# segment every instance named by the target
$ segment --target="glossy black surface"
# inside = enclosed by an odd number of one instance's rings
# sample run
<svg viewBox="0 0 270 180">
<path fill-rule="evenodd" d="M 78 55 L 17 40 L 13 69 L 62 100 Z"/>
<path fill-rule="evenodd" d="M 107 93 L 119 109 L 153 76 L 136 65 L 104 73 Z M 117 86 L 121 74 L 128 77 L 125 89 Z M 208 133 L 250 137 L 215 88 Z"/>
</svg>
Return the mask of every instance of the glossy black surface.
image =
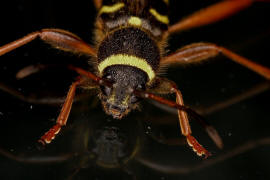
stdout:
<svg viewBox="0 0 270 180">
<path fill-rule="evenodd" d="M 218 150 L 197 122 L 191 122 L 194 136 L 214 155 L 208 160 L 204 160 L 196 156 L 188 146 L 169 146 L 158 142 L 148 135 L 175 137 L 181 138 L 177 122 L 177 116 L 169 114 L 146 102 L 142 106 L 141 111 L 132 112 L 127 117 L 113 125 L 121 129 L 130 143 L 131 152 L 139 137 L 141 144 L 139 150 L 120 168 L 111 169 L 98 166 L 93 159 L 89 160 L 89 154 L 84 152 L 85 146 L 84 141 L 87 136 L 87 132 L 93 132 L 102 127 L 111 125 L 98 100 L 87 97 L 75 103 L 70 116 L 67 127 L 51 144 L 41 151 L 36 149 L 35 144 L 39 137 L 52 126 L 60 110 L 60 106 L 38 105 L 22 101 L 0 90 L 0 148 L 27 160 L 35 157 L 41 163 L 33 163 L 19 162 L 0 155 L 0 179 L 64 179 L 71 178 L 76 169 L 80 169 L 72 179 L 131 179 L 136 176 L 138 180 L 151 179 L 171 180 L 176 179 L 188 179 L 192 180 L 211 179 L 243 179 L 247 180 L 256 179 L 270 179 L 269 166 L 270 159 L 269 106 L 270 95 L 269 90 L 260 94 L 214 113 L 204 116 L 209 122 L 215 126 L 223 138 L 225 146 L 223 150 Z M 1 24 L 0 33 L 0 45 L 4 44 L 21 37 L 35 30 L 52 27 L 68 30 L 78 35 L 86 41 L 91 43 L 95 9 L 90 1 L 78 1 L 71 3 L 64 1 L 28 1 L 10 0 L 0 5 Z M 230 18 L 215 24 L 174 35 L 170 39 L 168 49 L 172 52 L 182 46 L 194 42 L 212 42 L 226 47 L 265 66 L 270 67 L 269 56 L 270 25 L 268 18 L 270 7 L 270 3 L 255 3 L 253 6 Z M 169 68 L 165 76 L 175 81 L 183 94 L 186 104 L 194 108 L 207 107 L 244 92 L 258 84 L 266 82 L 263 78 L 223 57 L 223 55 L 199 65 Z M 4 56 L 0 57 L 0 82 L 31 96 L 42 97 L 60 97 L 65 95 L 76 74 L 61 68 L 52 68 L 19 81 L 15 79 L 16 72 L 27 65 L 38 64 L 65 64 L 70 63 L 87 68 L 87 57 L 79 57 L 66 53 L 60 52 L 37 40 Z M 171 1 L 171 18 L 172 23 L 193 12 L 217 1 L 210 0 L 206 2 L 198 0 L 188 1 Z M 44 163 L 53 157 L 61 157 L 78 153 L 61 163 Z M 267 143 L 259 146 L 258 142 Z M 239 151 L 239 147 L 243 148 L 243 152 Z M 266 141 L 255 141 L 259 139 Z"/>
</svg>

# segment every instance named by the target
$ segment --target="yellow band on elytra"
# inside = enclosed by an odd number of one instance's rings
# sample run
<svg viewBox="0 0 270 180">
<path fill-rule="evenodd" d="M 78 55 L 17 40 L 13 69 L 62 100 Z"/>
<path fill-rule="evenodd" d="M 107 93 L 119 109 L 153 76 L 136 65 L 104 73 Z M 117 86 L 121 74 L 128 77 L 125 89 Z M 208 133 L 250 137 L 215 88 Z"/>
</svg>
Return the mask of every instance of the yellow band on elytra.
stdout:
<svg viewBox="0 0 270 180">
<path fill-rule="evenodd" d="M 155 9 L 151 8 L 149 11 L 157 20 L 165 24 L 169 24 L 169 21 L 168 16 L 159 14 Z"/>
<path fill-rule="evenodd" d="M 126 5 L 123 3 L 117 3 L 111 6 L 105 6 L 107 5 L 102 6 L 99 12 L 99 16 L 100 15 L 103 13 L 111 13 L 115 12 L 119 10 Z"/>
<path fill-rule="evenodd" d="M 134 67 L 136 67 L 147 73 L 150 82 L 151 81 L 154 79 L 155 75 L 155 73 L 152 68 L 144 59 L 136 57 L 131 55 L 122 54 L 118 54 L 116 55 L 112 55 L 108 57 L 99 64 L 98 67 L 99 72 L 101 75 L 105 68 L 106 68 L 113 65 L 126 65 Z"/>
</svg>

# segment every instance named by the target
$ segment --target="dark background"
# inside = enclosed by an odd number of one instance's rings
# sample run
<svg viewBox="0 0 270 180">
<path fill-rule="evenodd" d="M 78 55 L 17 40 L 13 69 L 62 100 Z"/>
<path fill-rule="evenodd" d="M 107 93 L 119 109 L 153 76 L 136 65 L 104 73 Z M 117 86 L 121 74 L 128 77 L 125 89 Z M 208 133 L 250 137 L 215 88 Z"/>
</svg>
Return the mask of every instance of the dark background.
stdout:
<svg viewBox="0 0 270 180">
<path fill-rule="evenodd" d="M 191 122 L 194 136 L 214 155 L 208 160 L 203 160 L 195 155 L 188 146 L 170 146 L 158 143 L 148 136 L 149 128 L 156 134 L 179 137 L 179 129 L 177 123 L 177 117 L 163 111 L 147 103 L 143 103 L 140 111 L 133 112 L 115 125 L 126 131 L 128 141 L 132 142 L 136 138 L 143 139 L 138 152 L 123 169 L 112 169 L 100 168 L 92 162 L 75 175 L 73 179 L 132 179 L 132 174 L 139 179 L 217 179 L 270 179 L 269 169 L 270 155 L 269 139 L 267 145 L 260 145 L 257 140 L 270 138 L 269 131 L 269 103 L 270 95 L 269 90 L 253 97 L 211 114 L 203 116 L 215 126 L 223 138 L 225 146 L 223 150 L 217 149 L 197 122 Z M 103 111 L 101 106 L 95 98 L 85 98 L 75 103 L 70 116 L 66 130 L 51 144 L 41 151 L 36 149 L 35 143 L 42 134 L 52 126 L 60 110 L 60 105 L 39 105 L 25 102 L 3 91 L 0 91 L 0 148 L 16 155 L 26 161 L 34 157 L 39 157 L 40 163 L 31 164 L 0 156 L 0 179 L 67 179 L 76 169 L 80 169 L 82 165 L 74 157 L 60 163 L 48 163 L 42 162 L 52 157 L 59 157 L 79 151 L 88 128 L 93 131 L 107 124 L 106 120 L 110 119 Z M 78 1 L 70 3 L 66 1 L 36 1 L 10 0 L 1 3 L 0 10 L 1 19 L 0 38 L 0 44 L 2 45 L 21 37 L 33 31 L 45 28 L 60 28 L 73 32 L 89 43 L 92 43 L 92 33 L 95 14 L 95 10 L 91 1 Z M 172 52 L 182 46 L 195 42 L 213 42 L 228 48 L 263 65 L 270 67 L 269 58 L 270 23 L 269 19 L 270 3 L 255 3 L 253 6 L 228 19 L 215 24 L 174 35 L 170 37 L 168 49 Z M 259 84 L 266 82 L 263 78 L 221 56 L 199 65 L 169 68 L 165 76 L 176 82 L 183 94 L 186 104 L 195 108 L 212 106 L 231 97 L 238 95 Z M 1 57 L 0 64 L 0 83 L 27 95 L 38 98 L 55 97 L 61 97 L 65 95 L 76 74 L 59 67 L 48 69 L 22 80 L 15 80 L 15 73 L 22 68 L 34 64 L 73 64 L 87 69 L 87 57 L 78 57 L 69 53 L 60 52 L 37 40 Z M 172 23 L 193 12 L 216 2 L 215 0 L 201 1 L 203 0 L 181 1 L 172 0 L 170 12 Z M 140 159 L 150 161 L 161 168 L 156 170 L 141 164 Z M 156 119 L 173 124 L 159 123 L 154 123 Z M 77 158 L 85 159 L 82 153 Z M 130 129 L 137 129 L 135 134 Z M 251 150 L 245 151 L 249 146 Z M 235 155 L 229 154 L 235 151 Z M 238 147 L 243 148 L 241 152 Z"/>
</svg>

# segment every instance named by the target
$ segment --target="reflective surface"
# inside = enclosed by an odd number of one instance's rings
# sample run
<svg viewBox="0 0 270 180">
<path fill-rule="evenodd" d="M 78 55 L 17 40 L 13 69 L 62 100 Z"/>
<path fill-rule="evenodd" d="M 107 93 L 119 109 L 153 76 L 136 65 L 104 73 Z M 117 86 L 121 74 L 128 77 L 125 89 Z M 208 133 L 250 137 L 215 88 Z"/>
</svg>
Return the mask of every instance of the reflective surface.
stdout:
<svg viewBox="0 0 270 180">
<path fill-rule="evenodd" d="M 194 136 L 214 155 L 207 160 L 200 159 L 187 145 L 169 146 L 162 137 L 177 139 L 182 143 L 177 122 L 177 116 L 163 111 L 147 102 L 143 103 L 140 111 L 133 112 L 123 120 L 114 122 L 103 111 L 97 99 L 83 96 L 74 105 L 66 128 L 51 144 L 41 151 L 36 148 L 35 143 L 42 134 L 52 126 L 60 110 L 60 105 L 39 105 L 25 102 L 0 90 L 1 101 L 0 106 L 0 148 L 11 154 L 0 155 L 0 179 L 135 179 L 211 179 L 269 179 L 270 146 L 269 119 L 269 89 L 262 93 L 228 107 L 204 116 L 209 122 L 215 126 L 223 138 L 225 146 L 223 150 L 217 149 L 199 124 L 191 121 Z M 78 35 L 90 43 L 93 36 L 91 32 L 95 15 L 95 10 L 91 2 L 78 1 L 71 4 L 61 1 L 54 2 L 50 1 L 38 2 L 30 1 L 9 1 L 0 7 L 3 19 L 1 23 L 0 36 L 1 45 L 7 43 L 35 30 L 51 27 L 66 29 Z M 248 91 L 257 85 L 266 82 L 263 78 L 219 55 L 219 57 L 199 65 L 169 68 L 166 76 L 177 83 L 183 94 L 186 104 L 198 110 L 202 107 L 208 107 Z M 248 9 L 231 18 L 216 24 L 192 30 L 175 35 L 170 38 L 168 49 L 172 52 L 181 46 L 194 42 L 213 42 L 226 47 L 257 62 L 270 67 L 269 56 L 270 25 L 266 18 L 270 9 L 270 3 L 257 3 Z M 87 67 L 87 57 L 79 57 L 57 51 L 37 40 L 15 51 L 1 57 L 0 82 L 24 94 L 29 95 L 37 99 L 47 97 L 61 97 L 65 95 L 70 84 L 77 75 L 57 66 L 19 81 L 15 79 L 16 72 L 27 65 L 38 64 L 66 64 L 70 63 L 83 67 Z M 123 150 L 118 157 L 113 152 L 111 157 L 105 151 L 97 151 L 94 139 L 100 131 L 106 127 L 110 129 L 113 135 L 116 128 L 124 142 L 128 142 L 127 146 L 121 146 Z M 206 2 L 202 1 L 177 2 L 172 1 L 171 9 L 172 23 L 186 15 L 215 2 L 211 0 Z M 97 161 L 97 155 L 103 155 L 105 160 L 116 163 L 109 167 Z M 86 92 L 78 90 L 79 95 Z M 16 17 L 7 17 L 12 13 Z"/>
</svg>

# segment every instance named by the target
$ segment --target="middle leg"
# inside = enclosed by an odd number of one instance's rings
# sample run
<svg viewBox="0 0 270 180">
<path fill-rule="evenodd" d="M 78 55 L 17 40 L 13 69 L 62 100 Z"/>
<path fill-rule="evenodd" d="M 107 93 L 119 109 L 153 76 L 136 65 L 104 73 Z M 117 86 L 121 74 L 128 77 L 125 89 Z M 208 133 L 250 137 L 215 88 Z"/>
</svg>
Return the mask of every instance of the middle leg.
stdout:
<svg viewBox="0 0 270 180">
<path fill-rule="evenodd" d="M 176 64 L 187 64 L 196 63 L 216 56 L 220 53 L 228 58 L 233 61 L 249 69 L 262 76 L 268 80 L 270 80 L 270 68 L 264 66 L 256 63 L 231 51 L 225 48 L 212 43 L 194 43 L 189 45 L 185 46 L 174 53 L 165 57 L 161 60 L 161 65 Z"/>
<path fill-rule="evenodd" d="M 212 154 L 209 152 L 201 145 L 198 142 L 191 134 L 192 134 L 188 118 L 187 113 L 192 115 L 194 117 L 200 119 L 201 117 L 196 113 L 187 107 L 184 106 L 182 95 L 180 91 L 173 82 L 166 79 L 161 79 L 160 78 L 161 82 L 156 88 L 153 88 L 150 92 L 146 92 L 134 91 L 135 94 L 140 97 L 145 98 L 151 99 L 161 103 L 178 109 L 178 115 L 180 127 L 182 134 L 185 136 L 188 143 L 190 147 L 192 147 L 194 151 L 195 152 L 200 156 L 204 155 L 206 158 Z M 221 139 L 219 136 L 216 131 L 210 133 L 211 138 L 214 140 L 218 147 L 222 148 L 223 144 Z M 155 95 L 156 93 L 161 94 L 167 94 L 174 93 L 176 96 L 176 103 L 174 102 Z"/>
<path fill-rule="evenodd" d="M 199 144 L 197 140 L 191 135 L 192 133 L 189 122 L 188 118 L 187 113 L 181 110 L 178 110 L 178 116 L 181 130 L 182 134 L 186 137 L 188 144 L 192 147 L 194 152 L 195 152 L 200 156 L 205 155 L 205 157 L 208 157 L 210 155 L 211 155 L 203 146 Z M 176 95 L 176 100 L 177 104 L 184 105 L 184 103 L 181 92 L 175 86 L 171 85 L 171 91 L 175 93 Z"/>
</svg>

